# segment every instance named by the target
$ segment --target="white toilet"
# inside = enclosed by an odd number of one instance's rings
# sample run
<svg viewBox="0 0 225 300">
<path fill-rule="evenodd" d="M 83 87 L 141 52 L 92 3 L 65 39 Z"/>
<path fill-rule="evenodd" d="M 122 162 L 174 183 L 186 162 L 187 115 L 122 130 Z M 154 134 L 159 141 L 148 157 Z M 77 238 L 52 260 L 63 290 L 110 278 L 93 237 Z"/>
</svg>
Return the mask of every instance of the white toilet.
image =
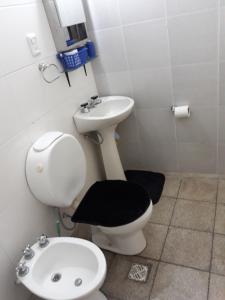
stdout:
<svg viewBox="0 0 225 300">
<path fill-rule="evenodd" d="M 140 217 L 131 223 L 122 226 L 110 227 L 106 227 L 100 226 L 96 227 L 92 226 L 92 238 L 93 242 L 97 244 L 98 246 L 107 250 L 121 254 L 128 255 L 135 255 L 142 252 L 146 246 L 146 241 L 145 237 L 143 233 L 143 229 L 149 220 L 152 213 L 152 202 L 149 207 L 145 213 Z"/>
<path fill-rule="evenodd" d="M 27 181 L 31 191 L 36 198 L 45 204 L 56 207 L 69 207 L 81 191 L 85 183 L 86 173 L 86 161 L 84 153 L 81 146 L 74 136 L 58 132 L 48 132 L 36 141 L 29 151 L 26 163 L 26 171 Z M 146 246 L 146 240 L 142 230 L 150 218 L 152 211 L 152 203 L 148 198 L 147 202 L 145 192 L 140 187 L 133 185 L 129 185 L 127 181 L 118 181 L 119 188 L 123 187 L 124 193 L 128 195 L 130 188 L 139 193 L 137 199 L 132 208 L 132 217 L 126 218 L 126 210 L 128 215 L 130 205 L 128 197 L 124 200 L 126 207 L 119 213 L 119 207 L 117 212 L 117 207 L 112 199 L 107 208 L 108 195 L 103 199 L 106 205 L 100 206 L 97 198 L 89 199 L 89 207 L 94 206 L 93 213 L 94 215 L 94 210 L 100 212 L 104 219 L 103 222 L 85 220 L 80 222 L 92 225 L 92 241 L 102 248 L 118 253 L 129 255 L 139 254 Z M 118 216 L 119 220 L 118 225 L 116 220 L 108 225 L 107 221 L 110 215 Z M 111 183 L 107 182 L 97 183 L 99 196 L 101 194 L 101 185 Z M 141 211 L 138 206 L 139 199 L 141 204 L 141 198 L 146 198 L 142 201 L 145 206 Z M 80 207 L 85 206 L 85 198 L 81 203 L 77 210 L 79 211 Z M 87 210 L 82 213 L 92 215 L 92 210 Z M 135 211 L 135 207 L 137 207 L 137 214 Z M 117 183 L 112 182 L 112 186 Z M 112 206 L 112 215 L 110 210 Z M 106 207 L 104 211 L 103 206 Z"/>
</svg>

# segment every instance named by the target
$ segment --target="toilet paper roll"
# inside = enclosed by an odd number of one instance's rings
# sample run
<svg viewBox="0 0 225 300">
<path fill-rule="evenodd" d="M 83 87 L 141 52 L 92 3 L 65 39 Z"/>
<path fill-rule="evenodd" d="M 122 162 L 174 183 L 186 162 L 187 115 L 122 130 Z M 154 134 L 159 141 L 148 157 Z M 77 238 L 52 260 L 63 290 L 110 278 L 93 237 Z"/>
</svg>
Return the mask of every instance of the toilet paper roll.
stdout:
<svg viewBox="0 0 225 300">
<path fill-rule="evenodd" d="M 188 105 L 184 106 L 176 106 L 172 107 L 172 111 L 173 111 L 176 118 L 189 118 L 190 116 L 190 109 Z"/>
</svg>

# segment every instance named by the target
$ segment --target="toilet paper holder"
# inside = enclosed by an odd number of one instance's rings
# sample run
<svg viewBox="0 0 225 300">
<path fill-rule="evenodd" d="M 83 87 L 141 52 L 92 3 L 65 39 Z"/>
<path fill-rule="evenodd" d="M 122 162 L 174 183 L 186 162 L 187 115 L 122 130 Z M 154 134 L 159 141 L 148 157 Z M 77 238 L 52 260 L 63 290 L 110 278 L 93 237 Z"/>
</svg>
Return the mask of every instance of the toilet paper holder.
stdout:
<svg viewBox="0 0 225 300">
<path fill-rule="evenodd" d="M 171 110 L 174 114 L 176 106 L 174 105 L 170 107 Z"/>
<path fill-rule="evenodd" d="M 172 107 L 171 105 L 171 111 L 173 112 L 175 117 L 178 118 L 190 118 L 191 113 L 190 108 L 188 105 L 184 105 L 180 106 L 173 105 Z"/>
</svg>

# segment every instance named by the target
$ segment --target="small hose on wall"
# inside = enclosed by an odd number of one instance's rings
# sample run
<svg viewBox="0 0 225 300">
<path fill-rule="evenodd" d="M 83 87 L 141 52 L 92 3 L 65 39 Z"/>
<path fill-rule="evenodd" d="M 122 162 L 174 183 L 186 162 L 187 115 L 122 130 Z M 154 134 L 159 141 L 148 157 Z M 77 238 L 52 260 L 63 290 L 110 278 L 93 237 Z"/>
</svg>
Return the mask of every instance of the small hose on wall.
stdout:
<svg viewBox="0 0 225 300">
<path fill-rule="evenodd" d="M 57 209 L 59 220 L 63 228 L 68 231 L 72 231 L 76 228 L 76 224 L 75 223 L 71 226 L 69 226 L 64 223 L 64 219 L 69 219 L 71 216 L 65 213 L 61 213 L 60 208 L 57 208 Z"/>
</svg>

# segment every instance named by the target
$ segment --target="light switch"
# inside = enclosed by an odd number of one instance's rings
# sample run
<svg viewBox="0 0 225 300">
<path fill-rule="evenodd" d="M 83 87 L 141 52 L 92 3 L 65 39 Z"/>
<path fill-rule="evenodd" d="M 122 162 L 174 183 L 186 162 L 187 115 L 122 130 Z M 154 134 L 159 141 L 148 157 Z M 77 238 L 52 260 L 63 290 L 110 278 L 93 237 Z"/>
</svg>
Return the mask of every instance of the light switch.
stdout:
<svg viewBox="0 0 225 300">
<path fill-rule="evenodd" d="M 27 34 L 27 36 L 26 36 L 29 47 L 33 56 L 37 56 L 41 54 L 41 51 L 39 47 L 37 37 L 35 33 L 29 33 L 31 34 Z"/>
</svg>

